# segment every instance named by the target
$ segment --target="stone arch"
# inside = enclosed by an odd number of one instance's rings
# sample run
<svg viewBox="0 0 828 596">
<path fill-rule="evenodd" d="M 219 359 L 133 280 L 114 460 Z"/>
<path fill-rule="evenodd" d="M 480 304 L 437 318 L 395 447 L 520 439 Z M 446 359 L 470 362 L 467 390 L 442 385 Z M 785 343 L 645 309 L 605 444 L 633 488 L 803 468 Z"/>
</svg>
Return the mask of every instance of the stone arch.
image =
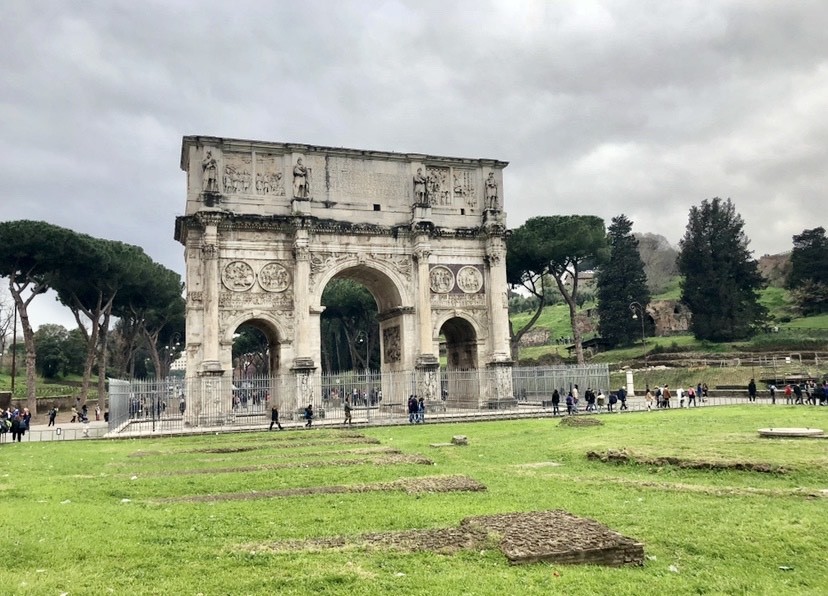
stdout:
<svg viewBox="0 0 828 596">
<path fill-rule="evenodd" d="M 263 334 L 267 340 L 269 352 L 269 367 L 271 376 L 283 373 L 284 358 L 282 353 L 284 349 L 290 342 L 286 340 L 286 334 L 283 326 L 272 314 L 262 311 L 255 310 L 249 312 L 241 313 L 226 321 L 220 343 L 223 348 L 222 361 L 228 363 L 231 370 L 233 366 L 232 359 L 232 348 L 234 336 L 237 330 L 244 325 L 252 326 Z"/>
<path fill-rule="evenodd" d="M 407 294 L 404 281 L 396 270 L 390 265 L 378 259 L 359 259 L 355 257 L 340 262 L 325 272 L 319 279 L 313 293 L 314 309 L 320 313 L 325 309 L 321 304 L 322 294 L 329 283 L 336 279 L 350 279 L 364 286 L 374 299 L 377 306 L 379 323 L 379 339 L 381 370 L 386 371 L 398 369 L 406 362 L 412 362 L 417 354 L 405 352 L 405 346 L 413 344 L 404 340 L 411 332 L 412 323 L 410 319 L 414 309 L 406 303 Z"/>
<path fill-rule="evenodd" d="M 462 368 L 510 370 L 505 248 L 507 234 L 502 161 L 362 150 L 189 135 L 183 139 L 180 165 L 187 175 L 187 194 L 184 214 L 176 218 L 175 238 L 185 246 L 187 301 L 187 375 L 212 387 L 230 381 L 233 332 L 245 322 L 262 328 L 280 361 L 272 368 L 291 381 L 295 405 L 319 400 L 321 293 L 333 277 L 348 277 L 366 286 L 378 305 L 383 373 L 414 373 L 418 394 L 434 397 L 440 373 L 436 332 L 446 326 L 453 341 L 473 351 Z M 510 395 L 511 385 L 505 381 L 492 387 L 494 399 Z M 298 171 L 302 184 L 294 185 Z"/>
<path fill-rule="evenodd" d="M 479 329 L 472 318 L 456 314 L 442 322 L 437 334 L 444 336 L 446 341 L 447 370 L 473 370 L 479 368 L 478 350 L 479 346 Z"/>
<path fill-rule="evenodd" d="M 323 291 L 330 281 L 336 278 L 346 277 L 362 284 L 372 295 L 377 303 L 378 311 L 382 313 L 404 306 L 406 302 L 411 303 L 406 298 L 405 284 L 396 270 L 391 266 L 378 259 L 359 259 L 355 254 L 353 257 L 336 264 L 322 274 L 313 291 L 313 304 L 321 308 L 321 300 Z M 391 292 L 382 292 L 383 288 L 389 288 Z"/>
</svg>

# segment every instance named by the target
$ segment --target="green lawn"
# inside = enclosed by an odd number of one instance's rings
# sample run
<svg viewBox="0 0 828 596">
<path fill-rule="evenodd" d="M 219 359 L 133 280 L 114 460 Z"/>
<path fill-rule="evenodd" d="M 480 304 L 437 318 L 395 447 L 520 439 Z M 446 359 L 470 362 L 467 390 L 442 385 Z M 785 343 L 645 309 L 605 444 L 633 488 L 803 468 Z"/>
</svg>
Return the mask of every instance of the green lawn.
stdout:
<svg viewBox="0 0 828 596">
<path fill-rule="evenodd" d="M 338 444 L 336 430 L 233 434 L 161 439 L 0 444 L 7 467 L 0 483 L 0 497 L 7 522 L 1 541 L 4 558 L 0 578 L 4 593 L 37 594 L 550 594 L 823 594 L 828 592 L 828 576 L 825 572 L 826 498 L 804 496 L 828 488 L 828 442 L 757 439 L 756 428 L 771 426 L 828 426 L 828 408 L 772 407 L 759 405 L 602 416 L 602 427 L 567 428 L 550 419 L 366 429 L 364 434 L 381 440 L 381 445 Z M 561 509 L 596 520 L 645 543 L 646 566 L 625 568 L 567 567 L 551 564 L 511 566 L 494 547 L 451 555 L 352 549 L 274 551 L 268 547 L 279 540 L 355 536 L 362 533 L 453 527 L 468 515 Z M 163 502 L 163 498 L 238 492 L 252 495 L 274 489 L 388 481 L 408 476 L 464 474 L 488 486 L 487 492 L 408 495 L 394 492 L 335 494 L 196 503 Z M 783 465 L 791 471 L 784 475 L 604 464 L 586 460 L 585 451 L 623 448 L 642 456 L 674 456 Z M 390 447 L 432 458 L 434 465 L 363 465 L 228 471 L 230 467 L 366 457 L 342 452 L 361 447 Z M 455 433 L 469 436 L 469 447 L 431 448 L 428 443 L 447 441 Z M 198 452 L 206 447 L 224 447 L 225 453 Z M 559 467 L 522 465 L 555 462 Z"/>
</svg>

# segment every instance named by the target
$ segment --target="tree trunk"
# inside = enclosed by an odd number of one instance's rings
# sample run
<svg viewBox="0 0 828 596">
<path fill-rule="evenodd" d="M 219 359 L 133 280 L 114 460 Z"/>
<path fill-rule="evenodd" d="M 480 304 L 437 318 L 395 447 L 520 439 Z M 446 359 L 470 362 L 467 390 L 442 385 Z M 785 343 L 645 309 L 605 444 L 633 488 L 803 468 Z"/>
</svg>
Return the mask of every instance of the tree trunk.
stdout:
<svg viewBox="0 0 828 596">
<path fill-rule="evenodd" d="M 98 359 L 98 406 L 102 411 L 106 409 L 107 398 L 106 389 L 106 381 L 107 359 L 108 353 L 107 349 L 108 339 L 108 328 L 110 316 L 109 313 L 105 313 L 100 335 L 100 349 Z"/>
<path fill-rule="evenodd" d="M 30 284 L 27 282 L 16 287 L 14 277 L 9 278 L 9 288 L 16 306 L 23 333 L 26 356 L 27 407 L 34 417 L 37 413 L 36 386 L 36 352 L 34 334 L 29 318 L 27 308 L 35 296 L 41 292 L 37 288 L 33 288 L 31 296 L 25 302 L 22 297 L 22 291 Z"/>
<path fill-rule="evenodd" d="M 565 271 L 559 275 L 554 275 L 555 280 L 560 292 L 568 306 L 576 356 L 577 364 L 584 365 L 585 361 L 582 344 L 582 335 L 579 327 L 577 324 L 577 302 L 576 302 L 578 287 L 578 269 L 576 265 L 573 271 L 569 272 Z M 571 274 L 573 280 L 572 293 L 568 292 L 562 276 L 567 273 Z"/>
</svg>

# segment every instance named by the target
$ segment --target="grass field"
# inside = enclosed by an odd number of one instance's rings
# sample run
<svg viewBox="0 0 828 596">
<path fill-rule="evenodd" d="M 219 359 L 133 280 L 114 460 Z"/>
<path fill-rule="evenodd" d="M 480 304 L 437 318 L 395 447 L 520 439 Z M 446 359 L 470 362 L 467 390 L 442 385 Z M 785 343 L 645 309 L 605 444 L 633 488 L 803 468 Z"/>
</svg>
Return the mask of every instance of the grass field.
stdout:
<svg viewBox="0 0 828 596">
<path fill-rule="evenodd" d="M 0 573 L 4 593 L 37 594 L 549 594 L 825 594 L 828 590 L 826 543 L 828 496 L 813 496 L 828 488 L 828 442 L 757 439 L 756 428 L 771 426 L 828 426 L 828 408 L 736 406 L 604 416 L 602 427 L 568 428 L 551 419 L 459 424 L 369 428 L 361 431 L 373 444 L 330 430 L 212 435 L 187 438 L 0 444 L 6 466 L 0 484 L 6 530 L 0 539 L 4 560 Z M 511 566 L 494 547 L 450 554 L 396 552 L 361 548 L 280 550 L 272 545 L 288 539 L 351 537 L 368 532 L 452 527 L 468 515 L 561 509 L 596 520 L 625 535 L 643 541 L 648 558 L 644 567 L 612 568 L 542 564 Z M 394 481 L 402 478 L 463 474 L 488 486 L 486 492 L 418 494 L 375 492 L 264 497 L 271 490 Z M 721 462 L 736 461 L 783 465 L 788 474 L 694 470 L 631 464 L 615 465 L 586 460 L 585 452 L 620 448 L 645 457 L 670 455 Z M 384 461 L 389 448 L 432 459 L 433 465 Z M 177 502 L 168 499 L 231 493 L 246 496 L 245 500 L 214 499 L 203 502 Z M 429 443 L 446 441 L 455 433 L 469 436 L 469 447 L 430 448 Z M 554 462 L 561 466 L 524 466 Z"/>
</svg>

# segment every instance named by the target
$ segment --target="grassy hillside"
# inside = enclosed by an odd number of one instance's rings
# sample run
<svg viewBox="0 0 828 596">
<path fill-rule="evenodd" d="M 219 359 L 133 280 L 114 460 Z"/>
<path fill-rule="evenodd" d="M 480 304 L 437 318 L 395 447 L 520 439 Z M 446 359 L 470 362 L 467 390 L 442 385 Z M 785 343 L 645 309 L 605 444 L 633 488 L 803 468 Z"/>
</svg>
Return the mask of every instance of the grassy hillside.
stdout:
<svg viewBox="0 0 828 596">
<path fill-rule="evenodd" d="M 647 349 L 649 353 L 657 352 L 694 351 L 715 354 L 724 354 L 734 351 L 765 351 L 828 350 L 828 314 L 805 317 L 798 317 L 787 289 L 769 286 L 760 293 L 760 301 L 768 310 L 771 322 L 777 328 L 775 332 L 758 336 L 749 342 L 721 343 L 703 342 L 696 340 L 689 334 L 675 336 L 647 338 Z M 551 338 L 572 336 L 567 307 L 563 303 L 546 307 L 534 327 L 548 329 Z M 564 346 L 552 345 L 525 347 L 520 349 L 520 362 L 528 364 L 542 362 L 553 356 L 567 359 L 569 355 Z M 637 345 L 596 354 L 590 361 L 613 363 L 637 359 L 644 354 L 640 341 Z M 666 291 L 652 298 L 652 300 L 676 300 L 680 298 L 680 278 L 675 278 Z M 531 318 L 532 313 L 518 313 L 510 317 L 516 332 Z M 595 303 L 590 303 L 580 310 L 594 307 Z"/>
</svg>

